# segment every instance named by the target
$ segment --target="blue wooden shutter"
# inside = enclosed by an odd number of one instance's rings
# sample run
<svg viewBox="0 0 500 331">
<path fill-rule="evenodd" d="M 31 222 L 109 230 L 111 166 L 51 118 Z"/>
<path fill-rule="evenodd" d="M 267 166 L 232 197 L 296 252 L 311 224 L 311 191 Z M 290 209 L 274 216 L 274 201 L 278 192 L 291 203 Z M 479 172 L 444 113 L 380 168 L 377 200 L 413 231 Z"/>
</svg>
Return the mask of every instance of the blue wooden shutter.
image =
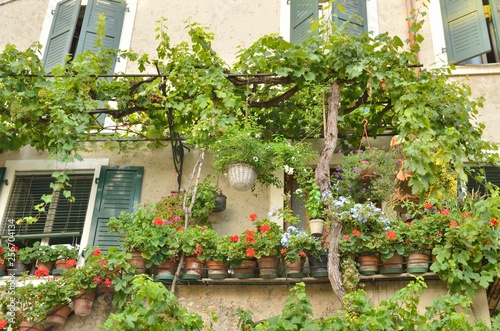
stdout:
<svg viewBox="0 0 500 331">
<path fill-rule="evenodd" d="M 359 35 L 363 32 L 368 32 L 367 25 L 367 13 L 366 0 L 337 0 L 334 4 L 333 12 L 333 16 L 332 20 L 339 26 L 345 24 L 343 23 L 349 22 L 345 25 L 346 33 L 352 35 Z M 339 4 L 344 9 L 340 10 Z"/>
<path fill-rule="evenodd" d="M 144 171 L 144 167 L 117 167 L 103 166 L 100 173 L 99 178 L 95 204 L 93 212 L 89 243 L 94 246 L 98 246 L 106 252 L 111 246 L 119 246 L 119 234 L 108 231 L 107 223 L 111 217 L 118 217 L 121 211 L 126 211 L 130 212 L 137 206 L 140 201 L 142 182 Z"/>
<path fill-rule="evenodd" d="M 66 55 L 70 52 L 71 43 L 72 43 L 78 17 L 80 6 L 80 0 L 63 0 L 57 4 L 54 14 L 52 24 L 44 54 L 43 62 L 46 72 L 50 72 L 55 65 L 60 63 L 64 63 Z"/>
<path fill-rule="evenodd" d="M 291 26 L 290 41 L 294 43 L 300 43 L 307 39 L 311 32 L 311 27 L 312 21 L 318 19 L 318 4 L 317 0 L 291 0 L 291 18 L 290 22 Z"/>
<path fill-rule="evenodd" d="M 76 55 L 86 50 L 98 51 L 95 42 L 97 38 L 97 24 L 99 14 L 105 14 L 105 36 L 103 42 L 103 48 L 109 48 L 118 49 L 126 5 L 125 1 L 119 0 L 89 0 L 83 20 L 82 27 L 76 51 Z"/>
<path fill-rule="evenodd" d="M 443 25 L 446 43 L 446 48 L 449 62 L 458 63 L 485 53 L 491 51 L 486 22 L 483 9 L 482 0 L 440 0 Z"/>
</svg>

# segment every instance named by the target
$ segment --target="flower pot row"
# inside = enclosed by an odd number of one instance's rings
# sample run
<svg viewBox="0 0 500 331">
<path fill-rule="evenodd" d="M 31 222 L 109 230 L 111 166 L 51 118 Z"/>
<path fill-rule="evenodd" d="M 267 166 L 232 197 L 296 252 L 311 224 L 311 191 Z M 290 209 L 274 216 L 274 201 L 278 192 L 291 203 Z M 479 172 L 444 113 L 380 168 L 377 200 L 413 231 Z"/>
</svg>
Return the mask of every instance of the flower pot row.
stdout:
<svg viewBox="0 0 500 331">
<path fill-rule="evenodd" d="M 431 258 L 429 252 L 415 252 L 405 257 L 396 253 L 390 258 L 384 261 L 381 260 L 379 254 L 361 255 L 356 258 L 356 262 L 358 263 L 358 270 L 361 275 L 388 274 L 399 274 L 405 272 L 413 274 L 420 274 L 428 271 L 431 263 Z"/>
<path fill-rule="evenodd" d="M 194 256 L 189 256 L 184 258 L 184 264 L 181 270 L 181 280 L 198 280 L 204 277 L 213 279 L 236 278 L 242 279 L 259 277 L 262 278 L 276 278 L 282 276 L 293 278 L 299 278 L 307 276 L 305 265 L 307 261 L 305 257 L 293 262 L 287 262 L 275 256 L 263 257 L 256 259 L 244 259 L 239 263 L 227 264 L 222 261 L 217 261 L 213 260 L 203 261 Z M 165 282 L 171 282 L 178 267 L 178 260 L 171 259 L 155 267 L 155 280 Z M 320 258 L 309 256 L 309 273 L 311 277 L 325 277 L 328 275 L 327 270 L 327 255 Z"/>
</svg>

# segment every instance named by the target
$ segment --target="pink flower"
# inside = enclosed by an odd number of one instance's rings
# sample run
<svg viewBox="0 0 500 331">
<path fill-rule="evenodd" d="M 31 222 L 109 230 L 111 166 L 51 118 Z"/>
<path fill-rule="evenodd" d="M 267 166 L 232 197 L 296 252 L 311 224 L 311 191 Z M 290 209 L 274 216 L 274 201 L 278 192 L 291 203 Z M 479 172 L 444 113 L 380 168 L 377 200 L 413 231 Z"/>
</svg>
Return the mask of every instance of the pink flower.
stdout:
<svg viewBox="0 0 500 331">
<path fill-rule="evenodd" d="M 107 277 L 104 281 L 104 283 L 108 288 L 111 287 L 111 280 L 108 278 Z"/>
<path fill-rule="evenodd" d="M 103 259 L 100 259 L 99 262 L 99 264 L 104 265 L 108 264 L 107 263 L 107 261 Z"/>
<path fill-rule="evenodd" d="M 343 239 L 347 241 L 348 240 L 350 240 L 350 236 L 349 235 L 345 235 L 344 234 Z"/>
<path fill-rule="evenodd" d="M 96 275 L 93 279 L 94 284 L 98 285 L 103 281 L 103 277 L 99 275 L 97 277 Z"/>
</svg>

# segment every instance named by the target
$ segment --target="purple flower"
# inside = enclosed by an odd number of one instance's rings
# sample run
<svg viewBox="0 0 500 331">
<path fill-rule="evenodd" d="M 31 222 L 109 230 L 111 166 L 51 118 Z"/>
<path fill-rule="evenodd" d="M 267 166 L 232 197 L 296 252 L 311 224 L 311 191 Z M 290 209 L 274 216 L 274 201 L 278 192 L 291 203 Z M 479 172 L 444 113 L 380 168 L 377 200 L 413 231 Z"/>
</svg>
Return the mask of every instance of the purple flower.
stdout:
<svg viewBox="0 0 500 331">
<path fill-rule="evenodd" d="M 360 171 L 360 169 L 359 168 L 355 168 L 352 170 L 356 173 L 359 173 Z"/>
</svg>

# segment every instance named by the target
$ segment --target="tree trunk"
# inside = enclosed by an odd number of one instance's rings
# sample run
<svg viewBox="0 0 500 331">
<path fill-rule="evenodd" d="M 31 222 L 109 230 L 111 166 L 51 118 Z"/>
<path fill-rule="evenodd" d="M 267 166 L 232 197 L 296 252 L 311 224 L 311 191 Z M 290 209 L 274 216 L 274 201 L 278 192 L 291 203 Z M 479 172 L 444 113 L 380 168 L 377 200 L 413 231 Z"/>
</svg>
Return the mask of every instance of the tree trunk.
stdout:
<svg viewBox="0 0 500 331">
<path fill-rule="evenodd" d="M 319 159 L 315 174 L 316 181 L 323 195 L 331 193 L 330 178 L 330 161 L 334 152 L 337 143 L 338 133 L 338 116 L 340 104 L 340 85 L 336 81 L 331 84 L 328 99 L 328 110 L 324 135 L 324 147 Z M 333 291 L 342 303 L 345 293 L 340 270 L 340 264 L 339 241 L 341 237 L 342 229 L 342 223 L 336 219 L 333 213 L 333 208 L 327 204 L 327 211 L 326 216 L 331 223 L 329 238 L 328 271 L 328 275 Z"/>
</svg>

